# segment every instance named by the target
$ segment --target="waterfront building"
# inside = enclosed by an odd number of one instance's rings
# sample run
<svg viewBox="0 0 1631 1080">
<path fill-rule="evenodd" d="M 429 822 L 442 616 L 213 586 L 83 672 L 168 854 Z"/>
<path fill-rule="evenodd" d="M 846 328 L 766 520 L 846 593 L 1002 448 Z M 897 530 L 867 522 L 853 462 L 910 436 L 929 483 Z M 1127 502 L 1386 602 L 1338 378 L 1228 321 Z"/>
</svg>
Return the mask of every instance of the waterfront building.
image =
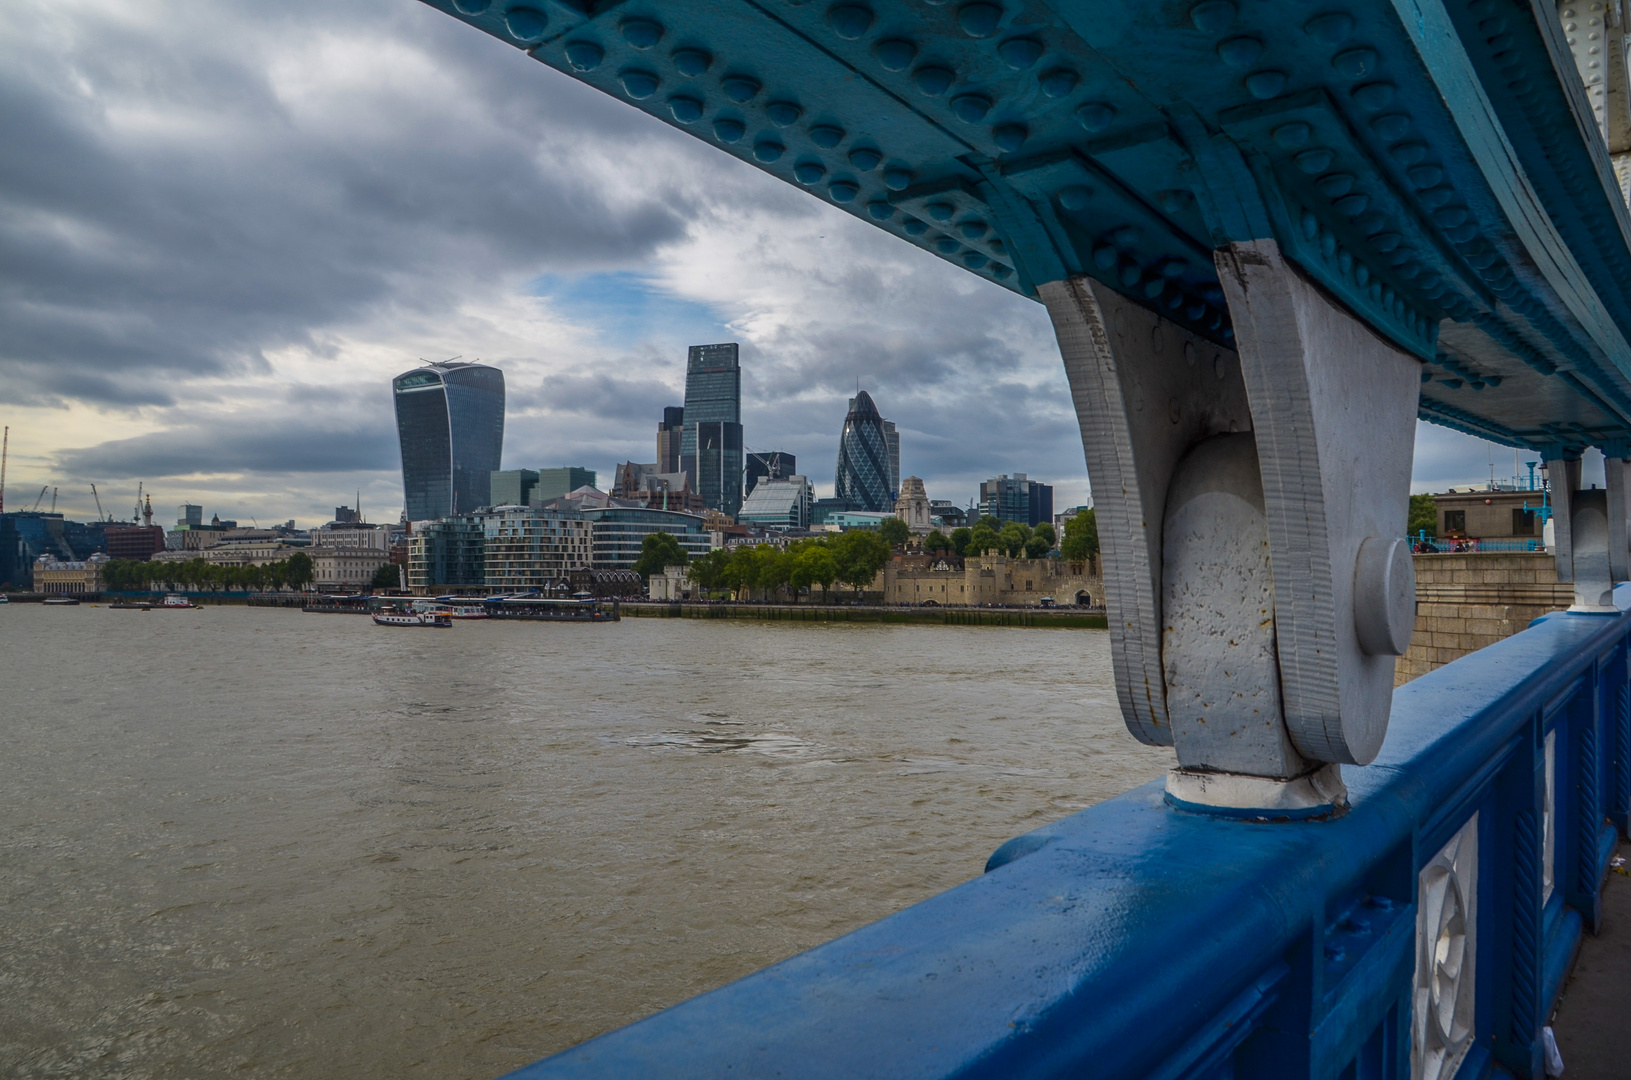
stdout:
<svg viewBox="0 0 1631 1080">
<path fill-rule="evenodd" d="M 590 522 L 592 552 L 590 565 L 599 569 L 631 569 L 639 557 L 644 538 L 651 533 L 666 532 L 675 537 L 681 547 L 694 557 L 707 553 L 712 545 L 702 516 L 674 511 L 653 510 L 647 507 L 622 505 L 610 500 L 607 506 L 580 510 L 581 516 Z"/>
<path fill-rule="evenodd" d="M 1001 555 L 969 556 L 961 559 L 948 553 L 907 552 L 894 556 L 874 581 L 873 590 L 881 592 L 885 603 L 913 605 L 938 604 L 1017 606 L 1041 606 L 1045 597 L 1058 607 L 1104 607 L 1104 582 L 1091 564 L 1073 566 L 1058 559 L 1014 559 Z"/>
<path fill-rule="evenodd" d="M 866 529 L 875 530 L 880 529 L 883 521 L 895 517 L 893 513 L 885 511 L 869 511 L 850 510 L 831 512 L 827 514 L 822 527 L 829 532 L 847 531 L 851 529 Z"/>
<path fill-rule="evenodd" d="M 892 498 L 898 497 L 901 487 L 900 450 L 900 437 L 893 421 L 884 420 L 882 425 L 885 439 L 890 492 Z"/>
<path fill-rule="evenodd" d="M 420 595 L 435 594 L 447 588 L 465 588 L 485 586 L 485 536 L 481 519 L 468 515 L 418 523 L 409 541 L 408 558 L 408 581 L 410 591 Z"/>
<path fill-rule="evenodd" d="M 226 566 L 265 565 L 285 560 L 298 551 L 307 551 L 307 544 L 297 543 L 270 534 L 262 537 L 225 539 L 196 552 L 174 553 L 203 559 L 210 564 Z"/>
<path fill-rule="evenodd" d="M 1017 522 L 1033 528 L 1042 521 L 1053 521 L 1053 487 L 1030 480 L 1023 472 L 1010 475 L 1002 474 L 981 483 L 980 504 L 982 513 L 994 517 L 1003 522 Z"/>
<path fill-rule="evenodd" d="M 1437 512 L 1437 536 L 1448 541 L 1477 540 L 1495 540 L 1510 548 L 1528 541 L 1538 548 L 1542 539 L 1542 507 L 1547 503 L 1547 493 L 1538 489 L 1506 489 L 1470 488 L 1460 491 L 1452 490 L 1433 496 Z"/>
<path fill-rule="evenodd" d="M 349 592 L 368 587 L 379 569 L 390 562 L 389 551 L 379 548 L 317 546 L 308 550 L 313 563 L 313 583 L 317 590 Z"/>
<path fill-rule="evenodd" d="M 894 492 L 891 486 L 889 441 L 883 420 L 869 394 L 862 390 L 850 401 L 841 436 L 835 476 L 835 497 L 848 501 L 861 511 L 888 513 L 892 507 Z"/>
<path fill-rule="evenodd" d="M 659 424 L 657 434 L 657 452 L 656 471 L 667 474 L 682 471 L 681 452 L 683 433 L 684 407 L 665 407 L 662 420 Z"/>
<path fill-rule="evenodd" d="M 527 502 L 540 505 L 569 494 L 581 488 L 595 488 L 597 483 L 597 471 L 578 466 L 543 469 L 538 471 L 536 485 Z"/>
<path fill-rule="evenodd" d="M 761 479 L 747 496 L 737 517 L 739 523 L 761 525 L 769 528 L 806 530 L 810 527 L 811 509 L 814 501 L 813 488 L 807 478 L 799 475 L 793 475 L 783 479 Z"/>
<path fill-rule="evenodd" d="M 895 507 L 895 513 L 915 535 L 926 535 L 936 527 L 931 518 L 931 506 L 922 480 L 916 476 L 904 478 Z"/>
<path fill-rule="evenodd" d="M 652 601 L 682 601 L 692 599 L 694 590 L 687 565 L 665 566 L 660 573 L 651 575 L 648 581 L 648 595 Z"/>
<path fill-rule="evenodd" d="M 490 503 L 490 476 L 499 468 L 504 429 L 505 389 L 501 370 L 481 364 L 449 361 L 429 364 L 395 377 L 393 385 L 403 476 L 406 512 L 411 520 L 431 520 L 473 511 Z"/>
<path fill-rule="evenodd" d="M 930 500 L 930 519 L 933 526 L 949 536 L 951 531 L 969 524 L 967 511 L 947 500 Z"/>
<path fill-rule="evenodd" d="M 128 526 L 110 526 L 104 529 L 108 554 L 113 559 L 130 559 L 144 561 L 167 548 L 166 531 L 160 526 L 132 525 Z"/>
<path fill-rule="evenodd" d="M 757 483 L 764 479 L 785 479 L 797 473 L 796 459 L 795 455 L 782 451 L 768 451 L 766 452 L 747 452 L 745 458 L 745 483 L 744 498 L 751 497 Z"/>
<path fill-rule="evenodd" d="M 484 544 L 484 583 L 491 592 L 507 593 L 541 589 L 563 579 L 569 570 L 589 565 L 591 558 L 590 523 L 575 512 L 517 505 L 497 506 L 481 516 Z"/>
<path fill-rule="evenodd" d="M 740 509 L 743 468 L 743 445 L 740 409 L 740 368 L 737 342 L 694 346 L 689 348 L 681 448 L 681 469 L 690 475 L 693 489 L 700 495 L 705 506 L 733 515 Z"/>
<path fill-rule="evenodd" d="M 393 538 L 392 531 L 388 526 L 362 523 L 343 525 L 331 523 L 310 531 L 309 537 L 312 548 L 357 548 L 387 552 L 391 549 Z"/>
<path fill-rule="evenodd" d="M 494 470 L 490 476 L 490 506 L 526 505 L 530 502 L 539 482 L 540 477 L 538 471 L 523 469 L 514 470 Z"/>
<path fill-rule="evenodd" d="M 42 555 L 35 560 L 32 570 L 32 588 L 34 592 L 56 595 L 75 595 L 96 594 L 102 591 L 102 567 L 109 560 L 105 554 L 94 554 L 83 560 L 58 560 L 49 555 Z"/>
</svg>

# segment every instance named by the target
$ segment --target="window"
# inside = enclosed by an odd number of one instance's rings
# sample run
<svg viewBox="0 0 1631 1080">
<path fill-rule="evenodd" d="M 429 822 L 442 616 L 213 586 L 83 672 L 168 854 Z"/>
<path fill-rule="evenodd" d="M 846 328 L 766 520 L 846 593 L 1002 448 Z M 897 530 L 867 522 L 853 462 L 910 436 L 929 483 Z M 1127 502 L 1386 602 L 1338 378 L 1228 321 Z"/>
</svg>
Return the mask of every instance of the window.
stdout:
<svg viewBox="0 0 1631 1080">
<path fill-rule="evenodd" d="M 1512 508 L 1512 535 L 1517 536 L 1533 536 L 1535 529 L 1535 511 L 1518 508 Z"/>
<path fill-rule="evenodd" d="M 1449 533 L 1465 533 L 1465 510 L 1445 510 L 1444 515 L 1445 531 Z"/>
</svg>

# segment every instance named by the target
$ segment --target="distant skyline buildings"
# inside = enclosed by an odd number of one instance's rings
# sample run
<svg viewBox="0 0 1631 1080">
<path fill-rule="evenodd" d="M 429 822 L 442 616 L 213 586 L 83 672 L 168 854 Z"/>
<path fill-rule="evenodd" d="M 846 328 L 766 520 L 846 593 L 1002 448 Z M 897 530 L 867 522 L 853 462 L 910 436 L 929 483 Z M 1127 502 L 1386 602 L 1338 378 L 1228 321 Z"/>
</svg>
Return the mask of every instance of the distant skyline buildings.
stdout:
<svg viewBox="0 0 1631 1080">
<path fill-rule="evenodd" d="M 745 465 L 744 499 L 750 498 L 759 480 L 770 479 L 785 479 L 797 473 L 796 457 L 792 453 L 777 451 L 751 451 L 746 454 Z"/>
<path fill-rule="evenodd" d="M 835 498 L 848 501 L 855 509 L 877 512 L 890 512 L 897 489 L 891 486 L 892 472 L 898 474 L 899 447 L 898 434 L 891 440 L 890 433 L 871 396 L 864 390 L 851 399 L 841 434 L 835 473 Z"/>
<path fill-rule="evenodd" d="M 663 417 L 658 426 L 657 438 L 656 471 L 660 473 L 674 473 L 681 472 L 681 451 L 684 421 L 684 407 L 666 407 L 663 411 Z"/>
<path fill-rule="evenodd" d="M 500 467 L 505 415 L 505 388 L 502 370 L 477 363 L 449 361 L 426 364 L 397 376 L 393 381 L 406 514 L 409 520 L 432 520 L 470 511 L 490 503 L 490 475 Z"/>
<path fill-rule="evenodd" d="M 692 487 L 708 506 L 734 516 L 742 502 L 743 448 L 741 417 L 741 375 L 737 342 L 693 346 L 689 347 L 680 453 L 682 470 L 690 476 Z"/>
<path fill-rule="evenodd" d="M 1000 521 L 1013 521 L 1033 528 L 1042 521 L 1053 523 L 1053 487 L 1030 479 L 1023 472 L 1011 475 L 1001 474 L 981 483 L 979 504 L 982 513 L 995 517 Z"/>
</svg>

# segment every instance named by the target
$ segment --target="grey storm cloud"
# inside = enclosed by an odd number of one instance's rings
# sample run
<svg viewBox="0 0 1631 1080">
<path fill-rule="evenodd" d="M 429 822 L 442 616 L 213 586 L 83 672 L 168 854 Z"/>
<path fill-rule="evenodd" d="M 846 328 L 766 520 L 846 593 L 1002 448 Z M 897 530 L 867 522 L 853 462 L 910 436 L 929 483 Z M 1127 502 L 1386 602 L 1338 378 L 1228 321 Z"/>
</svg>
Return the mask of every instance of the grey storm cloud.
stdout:
<svg viewBox="0 0 1631 1080">
<path fill-rule="evenodd" d="M 284 417 L 274 422 L 221 418 L 212 423 L 188 425 L 58 453 L 56 464 L 64 474 L 77 477 L 130 478 L 185 475 L 193 473 L 327 473 L 396 470 L 399 462 L 394 430 L 373 425 L 311 424 Z"/>
</svg>

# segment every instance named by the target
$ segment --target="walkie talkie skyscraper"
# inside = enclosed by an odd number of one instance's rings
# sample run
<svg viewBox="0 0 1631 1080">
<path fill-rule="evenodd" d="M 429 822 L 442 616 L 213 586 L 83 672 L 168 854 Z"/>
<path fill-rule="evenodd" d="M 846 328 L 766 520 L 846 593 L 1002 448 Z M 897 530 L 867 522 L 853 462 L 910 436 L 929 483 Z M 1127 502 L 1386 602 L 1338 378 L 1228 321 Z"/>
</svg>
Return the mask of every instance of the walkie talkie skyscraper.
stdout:
<svg viewBox="0 0 1631 1080">
<path fill-rule="evenodd" d="M 482 364 L 447 361 L 428 364 L 395 377 L 393 387 L 400 444 L 406 512 L 410 521 L 431 520 L 469 512 L 490 503 L 490 473 L 499 469 L 504 427 L 505 395 L 503 372 Z"/>
</svg>

